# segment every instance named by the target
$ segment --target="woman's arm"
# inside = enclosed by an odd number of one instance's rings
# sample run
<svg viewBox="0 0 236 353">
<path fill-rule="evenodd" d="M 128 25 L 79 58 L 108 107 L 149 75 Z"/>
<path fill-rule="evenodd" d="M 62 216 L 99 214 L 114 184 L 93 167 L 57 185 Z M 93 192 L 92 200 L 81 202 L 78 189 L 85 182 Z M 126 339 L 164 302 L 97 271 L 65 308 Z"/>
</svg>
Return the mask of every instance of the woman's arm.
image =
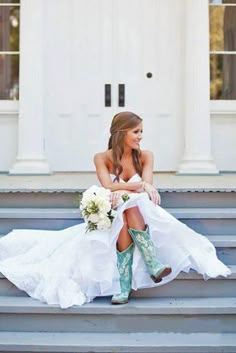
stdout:
<svg viewBox="0 0 236 353">
<path fill-rule="evenodd" d="M 145 192 L 147 192 L 150 198 L 153 202 L 155 205 L 161 203 L 161 199 L 160 195 L 157 190 L 153 187 L 152 182 L 153 184 L 153 171 L 154 157 L 152 152 L 148 151 L 143 151 L 142 154 L 141 158 L 142 166 L 142 178 L 144 182 L 143 188 Z"/>
<path fill-rule="evenodd" d="M 121 182 L 123 183 L 118 182 L 114 183 L 111 179 L 107 164 L 108 164 L 107 159 L 106 153 L 99 153 L 95 155 L 94 160 L 94 164 L 95 162 L 97 176 L 102 186 L 106 188 L 111 190 L 112 192 L 121 190 L 133 192 L 140 192 L 144 191 L 143 186 L 144 188 L 144 184 L 143 181 L 137 182 L 127 182 L 129 183 Z"/>
<path fill-rule="evenodd" d="M 150 151 L 142 151 L 141 159 L 142 167 L 142 179 L 146 182 L 150 184 L 154 183 L 153 182 L 153 173 L 154 157 L 152 152 Z"/>
</svg>

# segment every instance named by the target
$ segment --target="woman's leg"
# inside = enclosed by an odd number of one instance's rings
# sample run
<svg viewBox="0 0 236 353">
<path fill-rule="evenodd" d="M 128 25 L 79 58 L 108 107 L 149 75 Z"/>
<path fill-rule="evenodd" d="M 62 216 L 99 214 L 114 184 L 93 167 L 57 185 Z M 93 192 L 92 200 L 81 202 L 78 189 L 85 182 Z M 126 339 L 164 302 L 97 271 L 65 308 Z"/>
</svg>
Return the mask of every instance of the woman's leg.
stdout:
<svg viewBox="0 0 236 353">
<path fill-rule="evenodd" d="M 137 229 L 144 229 L 145 225 L 142 217 L 137 207 L 133 207 L 135 208 L 127 209 L 123 214 L 123 226 L 120 232 L 117 242 L 117 264 L 118 270 L 120 274 L 120 282 L 121 292 L 113 295 L 112 300 L 111 299 L 112 304 L 124 304 L 128 302 L 129 295 L 131 290 L 132 276 L 132 267 L 134 246 L 132 238 L 129 233 L 129 227 L 134 227 Z"/>
<path fill-rule="evenodd" d="M 142 216 L 138 208 L 139 207 L 132 207 L 132 208 L 125 210 L 123 214 L 123 220 L 124 224 L 120 232 L 117 243 L 117 250 L 121 252 L 128 248 L 129 246 L 133 241 L 129 233 L 128 228 L 133 228 L 139 230 L 144 230 L 145 228 L 145 224 Z"/>
<path fill-rule="evenodd" d="M 133 241 L 128 231 L 127 219 L 125 214 L 123 214 L 123 218 L 124 224 L 120 232 L 119 237 L 117 243 L 117 265 L 120 276 L 120 286 L 121 290 L 120 293 L 114 294 L 111 300 L 112 304 L 124 304 L 128 302 L 129 295 L 131 290 L 132 276 L 132 268 L 133 256 L 134 246 Z"/>
<path fill-rule="evenodd" d="M 126 221 L 128 228 L 133 228 L 139 230 L 145 230 L 145 224 L 142 216 L 140 212 L 138 207 L 133 207 L 126 210 L 125 211 Z"/>
<path fill-rule="evenodd" d="M 117 242 L 117 248 L 119 252 L 121 252 L 128 248 L 129 246 L 133 241 L 128 231 L 128 227 L 126 213 L 123 213 L 123 221 L 124 223 L 119 235 Z"/>
<path fill-rule="evenodd" d="M 157 283 L 161 281 L 163 277 L 167 276 L 171 273 L 171 269 L 169 265 L 164 265 L 157 260 L 156 255 L 155 247 L 150 237 L 149 232 L 148 226 L 146 226 L 143 218 L 138 208 L 134 207 L 126 210 L 125 212 L 127 225 L 128 227 L 128 231 L 137 246 L 148 269 L 150 274 L 153 281 Z"/>
</svg>

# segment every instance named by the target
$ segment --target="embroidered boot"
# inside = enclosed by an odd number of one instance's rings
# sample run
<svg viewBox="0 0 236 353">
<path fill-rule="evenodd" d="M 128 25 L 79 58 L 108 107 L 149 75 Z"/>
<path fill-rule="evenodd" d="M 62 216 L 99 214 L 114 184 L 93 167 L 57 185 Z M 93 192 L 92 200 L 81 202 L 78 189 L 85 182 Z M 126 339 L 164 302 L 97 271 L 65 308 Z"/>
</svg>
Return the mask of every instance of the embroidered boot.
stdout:
<svg viewBox="0 0 236 353">
<path fill-rule="evenodd" d="M 128 248 L 121 252 L 120 253 L 117 249 L 117 263 L 118 269 L 120 276 L 120 282 L 121 292 L 117 294 L 113 295 L 111 302 L 113 304 L 124 304 L 128 303 L 128 301 L 129 295 L 131 291 L 132 273 L 132 267 L 133 257 L 134 245 L 135 244 L 131 243 Z"/>
<path fill-rule="evenodd" d="M 156 257 L 154 244 L 150 237 L 149 232 L 149 230 L 148 226 L 147 226 L 145 231 L 138 230 L 131 228 L 128 230 L 134 242 L 137 246 L 139 250 L 147 268 L 151 276 L 150 276 L 152 280 L 156 283 L 161 282 L 163 277 L 168 276 L 171 272 L 171 268 L 170 266 L 161 264 Z"/>
</svg>

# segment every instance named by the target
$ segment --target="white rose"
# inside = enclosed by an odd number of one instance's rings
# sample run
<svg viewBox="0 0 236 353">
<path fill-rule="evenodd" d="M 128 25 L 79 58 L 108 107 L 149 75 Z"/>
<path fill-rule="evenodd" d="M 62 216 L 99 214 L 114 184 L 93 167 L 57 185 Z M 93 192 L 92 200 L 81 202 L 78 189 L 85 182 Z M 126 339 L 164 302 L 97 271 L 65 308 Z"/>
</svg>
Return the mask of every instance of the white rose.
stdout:
<svg viewBox="0 0 236 353">
<path fill-rule="evenodd" d="M 107 214 L 106 214 L 99 212 L 99 221 L 103 220 L 103 219 L 107 218 Z"/>
<path fill-rule="evenodd" d="M 99 215 L 97 214 L 92 214 L 88 216 L 88 221 L 91 221 L 93 223 L 97 223 L 99 220 Z"/>
<path fill-rule="evenodd" d="M 92 203 L 90 202 L 96 200 L 96 196 L 94 195 L 90 195 L 92 196 L 87 196 L 82 198 L 80 205 L 80 207 L 81 209 L 86 208 Z"/>
<path fill-rule="evenodd" d="M 111 202 L 110 204 L 109 200 L 107 200 L 101 199 L 100 201 L 99 199 L 98 205 L 100 212 L 107 214 L 110 211 L 111 207 Z"/>
<path fill-rule="evenodd" d="M 109 229 L 111 225 L 111 222 L 109 218 L 107 217 L 106 217 L 102 219 L 97 223 L 97 229 L 101 230 L 105 229 Z"/>
</svg>

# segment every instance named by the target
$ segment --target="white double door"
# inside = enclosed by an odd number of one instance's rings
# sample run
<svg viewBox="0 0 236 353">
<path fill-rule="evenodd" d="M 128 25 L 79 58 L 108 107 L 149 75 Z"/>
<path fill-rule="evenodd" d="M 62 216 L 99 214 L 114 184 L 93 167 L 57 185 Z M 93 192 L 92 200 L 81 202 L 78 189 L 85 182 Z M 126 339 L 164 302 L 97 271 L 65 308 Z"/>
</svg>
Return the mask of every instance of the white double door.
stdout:
<svg viewBox="0 0 236 353">
<path fill-rule="evenodd" d="M 163 129 L 168 129 L 168 100 L 168 61 L 167 44 L 163 31 L 168 30 L 167 18 L 168 12 L 167 0 L 74 0 L 73 45 L 73 81 L 74 113 L 71 122 L 71 137 L 68 146 L 63 152 L 62 161 L 68 170 L 89 171 L 94 170 L 93 157 L 95 153 L 106 149 L 109 135 L 109 128 L 113 115 L 121 111 L 132 111 L 144 118 L 144 137 L 142 147 L 153 150 L 157 155 L 169 153 L 168 143 L 163 136 Z"/>
</svg>

